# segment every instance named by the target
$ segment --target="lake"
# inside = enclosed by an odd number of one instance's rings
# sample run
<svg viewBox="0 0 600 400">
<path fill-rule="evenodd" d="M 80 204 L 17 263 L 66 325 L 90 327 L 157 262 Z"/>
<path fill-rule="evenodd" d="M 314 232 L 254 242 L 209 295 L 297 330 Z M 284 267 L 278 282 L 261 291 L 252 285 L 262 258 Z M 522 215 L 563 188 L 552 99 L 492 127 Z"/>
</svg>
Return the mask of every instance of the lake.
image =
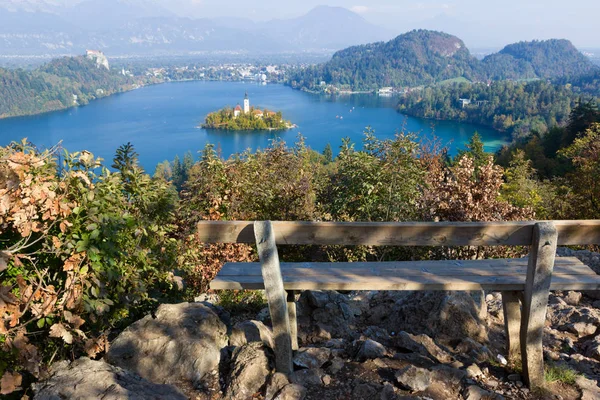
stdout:
<svg viewBox="0 0 600 400">
<path fill-rule="evenodd" d="M 510 139 L 505 135 L 490 128 L 464 123 L 433 121 L 409 117 L 396 112 L 394 98 L 371 95 L 351 95 L 335 98 L 307 93 L 276 84 L 262 85 L 251 83 L 194 81 L 190 82 L 176 82 L 146 87 L 95 101 L 86 106 L 41 115 L 0 120 L 0 146 L 26 137 L 40 148 L 49 147 L 61 142 L 70 151 L 88 150 L 96 155 L 111 161 L 118 146 L 131 141 L 140 156 L 140 164 L 151 173 L 158 162 L 172 159 L 178 154 L 181 158 L 189 150 L 195 155 L 208 143 L 214 144 L 223 157 L 249 149 L 266 148 L 274 138 L 281 138 L 292 145 L 300 133 L 305 137 L 307 145 L 320 152 L 330 142 L 335 154 L 343 137 L 349 137 L 360 149 L 366 126 L 372 126 L 378 139 L 391 138 L 398 131 L 416 132 L 425 137 L 431 137 L 432 130 L 453 155 L 478 130 L 487 151 L 495 151 Z M 283 116 L 299 127 L 283 132 L 226 132 L 196 128 L 208 113 L 224 107 L 242 103 L 247 90 L 251 105 L 283 112 Z"/>
</svg>

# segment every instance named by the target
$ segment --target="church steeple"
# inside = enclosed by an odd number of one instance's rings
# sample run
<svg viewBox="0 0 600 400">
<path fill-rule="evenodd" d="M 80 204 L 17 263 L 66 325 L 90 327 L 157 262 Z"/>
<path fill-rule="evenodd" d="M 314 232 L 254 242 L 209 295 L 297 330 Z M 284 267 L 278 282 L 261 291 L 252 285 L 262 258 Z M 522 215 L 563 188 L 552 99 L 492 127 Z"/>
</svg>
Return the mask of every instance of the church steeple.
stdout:
<svg viewBox="0 0 600 400">
<path fill-rule="evenodd" d="M 248 94 L 246 90 L 244 101 L 244 114 L 248 114 L 250 111 L 250 104 Z"/>
</svg>

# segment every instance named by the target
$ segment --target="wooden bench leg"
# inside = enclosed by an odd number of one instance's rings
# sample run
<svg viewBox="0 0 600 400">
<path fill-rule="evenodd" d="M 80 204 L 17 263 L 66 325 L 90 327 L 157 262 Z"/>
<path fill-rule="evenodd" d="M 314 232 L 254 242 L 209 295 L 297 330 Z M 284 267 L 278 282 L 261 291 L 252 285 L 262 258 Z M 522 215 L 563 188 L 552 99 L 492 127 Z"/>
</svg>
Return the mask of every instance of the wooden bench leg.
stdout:
<svg viewBox="0 0 600 400">
<path fill-rule="evenodd" d="M 287 290 L 287 303 L 289 319 L 291 336 L 291 340 L 292 350 L 298 350 L 298 340 L 297 319 L 296 304 L 295 299 L 296 291 L 292 290 Z"/>
<path fill-rule="evenodd" d="M 539 388 L 544 385 L 544 369 L 542 340 L 547 310 L 549 291 L 555 258 L 557 241 L 557 230 L 552 222 L 541 222 L 534 225 L 532 246 L 530 250 L 522 313 L 521 338 L 521 348 L 523 376 L 531 389 Z"/>
<path fill-rule="evenodd" d="M 521 327 L 521 315 L 520 292 L 516 291 L 503 291 L 502 294 L 503 309 L 505 324 L 505 330 L 507 354 L 508 362 L 513 363 L 520 361 L 521 357 L 520 331 Z"/>
<path fill-rule="evenodd" d="M 292 355 L 291 332 L 288 312 L 287 307 L 287 296 L 283 284 L 275 238 L 271 222 L 269 221 L 254 221 L 254 229 L 257 247 L 262 269 L 262 274 L 273 327 L 275 349 L 274 347 L 276 362 L 276 370 L 287 375 L 293 372 L 292 361 Z"/>
</svg>

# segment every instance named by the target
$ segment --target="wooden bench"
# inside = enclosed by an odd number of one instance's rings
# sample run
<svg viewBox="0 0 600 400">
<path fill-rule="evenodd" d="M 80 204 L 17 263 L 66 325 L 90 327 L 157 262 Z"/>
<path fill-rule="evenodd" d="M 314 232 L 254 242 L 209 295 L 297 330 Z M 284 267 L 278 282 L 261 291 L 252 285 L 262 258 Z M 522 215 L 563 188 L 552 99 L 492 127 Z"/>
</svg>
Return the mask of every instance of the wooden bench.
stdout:
<svg viewBox="0 0 600 400">
<path fill-rule="evenodd" d="M 295 292 L 299 290 L 445 290 L 471 291 L 478 290 L 498 291 L 502 292 L 508 358 L 512 361 L 522 361 L 523 375 L 530 387 L 541 387 L 544 382 L 544 370 L 542 340 L 549 290 L 600 290 L 600 277 L 576 258 L 555 258 L 557 245 L 583 245 L 600 243 L 600 220 L 576 221 L 458 223 L 367 223 L 204 221 L 199 223 L 197 234 L 201 241 L 207 243 L 256 243 L 261 263 L 226 263 L 210 285 L 210 289 L 265 289 L 271 315 L 275 340 L 276 369 L 284 373 L 292 373 L 292 351 L 298 349 L 297 336 Z M 530 246 L 529 259 L 507 259 L 377 262 L 335 263 L 296 262 L 280 264 L 276 245 L 363 245 L 386 246 Z"/>
</svg>

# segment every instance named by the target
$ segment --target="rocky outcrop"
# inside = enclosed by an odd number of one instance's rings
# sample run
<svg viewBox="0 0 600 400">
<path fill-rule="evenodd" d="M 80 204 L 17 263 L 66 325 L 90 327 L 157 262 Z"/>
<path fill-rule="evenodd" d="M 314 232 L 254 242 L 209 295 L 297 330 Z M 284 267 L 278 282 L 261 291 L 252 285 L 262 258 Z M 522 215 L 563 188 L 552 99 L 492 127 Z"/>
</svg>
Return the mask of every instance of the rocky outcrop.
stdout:
<svg viewBox="0 0 600 400">
<path fill-rule="evenodd" d="M 326 341 L 332 338 L 349 337 L 356 338 L 357 334 L 355 327 L 357 321 L 357 317 L 362 313 L 360 309 L 349 297 L 334 291 L 325 292 L 319 291 L 303 291 L 298 301 L 298 319 L 299 337 L 302 342 L 307 343 L 317 343 Z"/>
<path fill-rule="evenodd" d="M 215 312 L 207 305 L 196 303 L 180 303 L 182 304 L 161 305 L 153 316 L 149 315 L 131 325 L 114 340 L 106 357 L 110 363 L 132 371 L 153 382 L 162 383 L 184 380 L 196 384 L 200 384 L 205 376 L 218 368 L 221 349 L 227 345 L 227 328 Z"/>
<path fill-rule="evenodd" d="M 34 386 L 35 400 L 47 400 L 68 399 L 91 400 L 101 399 L 106 400 L 186 400 L 187 396 L 183 395 L 179 390 L 172 386 L 152 383 L 129 371 L 113 366 L 102 361 L 94 361 L 87 358 L 81 358 L 71 363 L 65 362 L 54 364 L 51 378 L 44 382 Z"/>
<path fill-rule="evenodd" d="M 230 364 L 230 372 L 227 378 L 227 385 L 225 398 L 242 400 L 247 399 L 252 399 L 255 393 L 259 392 L 266 382 L 271 370 L 269 359 L 267 355 L 267 349 L 263 343 L 252 342 L 234 350 Z"/>
<path fill-rule="evenodd" d="M 485 308 L 475 300 L 481 301 L 478 297 L 466 292 L 380 292 L 374 294 L 370 300 L 370 309 L 366 319 L 366 323 L 384 328 L 391 332 L 404 331 L 415 334 L 425 334 L 433 338 L 439 338 L 447 340 L 461 339 L 468 337 L 481 342 L 487 340 L 487 331 L 485 323 Z"/>
<path fill-rule="evenodd" d="M 256 342 L 261 342 L 273 350 L 274 346 L 274 340 L 272 330 L 263 323 L 259 321 L 250 320 L 252 321 L 243 321 L 236 324 L 233 328 L 229 341 L 231 346 L 242 346 L 247 343 Z"/>
</svg>

